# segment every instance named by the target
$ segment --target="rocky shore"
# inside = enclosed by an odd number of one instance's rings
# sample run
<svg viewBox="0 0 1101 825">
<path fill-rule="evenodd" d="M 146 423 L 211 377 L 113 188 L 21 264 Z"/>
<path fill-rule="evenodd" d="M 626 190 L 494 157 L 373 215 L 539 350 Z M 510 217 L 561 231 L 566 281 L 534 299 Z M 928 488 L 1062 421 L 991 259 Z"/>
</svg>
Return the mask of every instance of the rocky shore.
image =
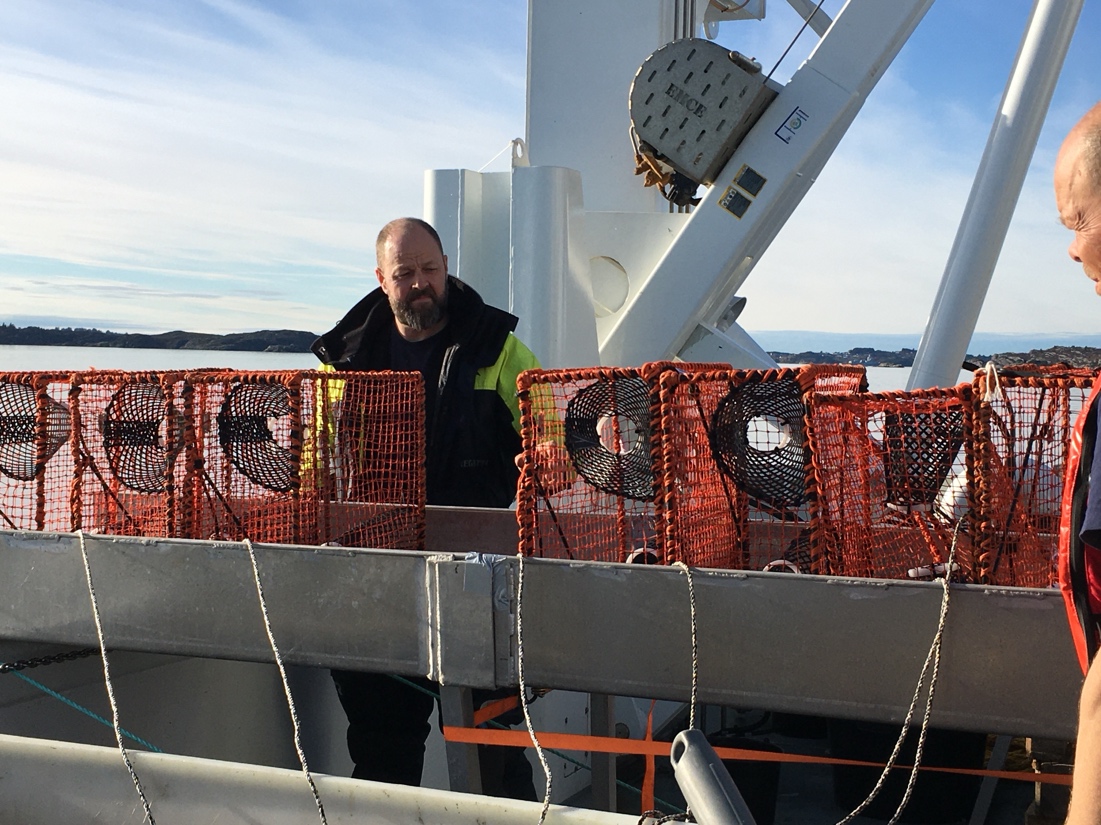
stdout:
<svg viewBox="0 0 1101 825">
<path fill-rule="evenodd" d="M 261 352 L 306 353 L 317 336 L 311 332 L 292 330 L 264 330 L 223 335 L 178 331 L 155 334 L 122 333 L 80 328 L 64 328 L 18 327 L 8 324 L 0 324 L 0 345 L 110 347 L 121 348 L 211 350 Z"/>
<path fill-rule="evenodd" d="M 1062 364 L 1071 367 L 1101 369 L 1101 348 L 1074 346 L 1057 346 L 1023 353 L 1017 352 L 989 354 L 967 354 L 965 368 L 976 368 L 992 361 L 999 367 L 1024 364 L 1049 365 Z M 844 352 L 806 352 L 793 353 L 772 351 L 768 354 L 779 363 L 829 363 L 860 364 L 870 367 L 911 367 L 917 350 L 904 348 L 898 351 L 885 351 L 872 348 L 855 348 Z"/>
</svg>

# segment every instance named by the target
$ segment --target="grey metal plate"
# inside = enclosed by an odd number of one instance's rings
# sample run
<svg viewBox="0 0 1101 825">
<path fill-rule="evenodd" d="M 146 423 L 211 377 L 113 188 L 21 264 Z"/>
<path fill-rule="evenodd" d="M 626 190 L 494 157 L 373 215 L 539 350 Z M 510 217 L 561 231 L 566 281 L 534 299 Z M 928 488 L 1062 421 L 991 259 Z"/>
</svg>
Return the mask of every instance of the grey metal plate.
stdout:
<svg viewBox="0 0 1101 825">
<path fill-rule="evenodd" d="M 396 551 L 364 551 L 335 548 L 293 548 L 263 544 L 255 548 L 274 634 L 287 662 L 424 674 L 427 666 L 425 554 Z M 266 635 L 247 553 L 242 544 L 86 536 L 86 544 L 107 645 L 112 648 L 269 662 L 273 655 Z M 88 590 L 76 535 L 8 532 L 0 534 L 0 638 L 88 645 L 97 644 Z"/>
<path fill-rule="evenodd" d="M 698 614 L 700 699 L 707 703 L 896 722 L 903 718 L 936 627 L 942 592 L 937 584 L 701 570 L 694 572 Z M 515 558 L 474 560 L 412 552 L 266 545 L 256 548 L 274 633 L 287 662 L 422 675 L 441 661 L 445 683 L 485 687 L 513 682 Z M 529 684 L 609 694 L 686 700 L 690 689 L 690 630 L 687 579 L 675 568 L 527 559 L 523 600 L 525 669 Z M 941 727 L 1068 739 L 1073 737 L 1080 680 L 1059 594 L 1055 591 L 954 585 L 932 720 Z M 87 545 L 109 647 L 249 661 L 271 661 L 247 554 L 241 544 L 88 536 Z M 0 531 L 0 639 L 86 645 L 96 643 L 77 536 Z"/>
<path fill-rule="evenodd" d="M 722 705 L 898 722 L 904 717 L 936 628 L 943 591 L 938 584 L 875 581 L 777 574 L 694 571 L 698 613 L 700 701 Z M 531 684 L 555 684 L 588 691 L 684 700 L 689 694 L 691 664 L 688 586 L 684 574 L 672 568 L 579 564 L 546 560 L 526 563 L 523 609 L 524 621 L 525 672 Z M 1055 590 L 953 586 L 933 714 L 934 724 L 949 728 L 1073 738 L 1081 676 L 1075 660 L 1060 596 Z"/>
</svg>

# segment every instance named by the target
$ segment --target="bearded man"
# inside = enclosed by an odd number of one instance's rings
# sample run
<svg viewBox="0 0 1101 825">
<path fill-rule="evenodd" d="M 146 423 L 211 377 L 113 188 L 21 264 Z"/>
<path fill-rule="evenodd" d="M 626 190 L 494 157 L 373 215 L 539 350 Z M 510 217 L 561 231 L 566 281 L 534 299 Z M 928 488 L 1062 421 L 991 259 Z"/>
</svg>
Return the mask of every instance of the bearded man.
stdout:
<svg viewBox="0 0 1101 825">
<path fill-rule="evenodd" d="M 358 302 L 334 328 L 315 341 L 312 350 L 327 367 L 339 370 L 393 370 L 421 372 L 425 385 L 426 493 L 428 504 L 508 508 L 514 498 L 519 473 L 515 459 L 521 448 L 516 376 L 524 370 L 539 367 L 536 357 L 513 334 L 518 318 L 485 303 L 474 289 L 448 274 L 447 259 L 437 232 L 427 221 L 402 217 L 387 224 L 377 236 L 375 274 L 380 286 Z M 335 670 L 331 673 L 349 722 L 348 745 L 355 766 L 354 777 L 419 786 L 430 718 L 439 686 L 426 679 L 397 681 L 389 675 Z M 530 767 L 521 749 L 481 748 L 484 792 L 494 795 L 535 800 Z M 475 704 L 492 697 L 485 691 L 475 691 Z"/>
</svg>

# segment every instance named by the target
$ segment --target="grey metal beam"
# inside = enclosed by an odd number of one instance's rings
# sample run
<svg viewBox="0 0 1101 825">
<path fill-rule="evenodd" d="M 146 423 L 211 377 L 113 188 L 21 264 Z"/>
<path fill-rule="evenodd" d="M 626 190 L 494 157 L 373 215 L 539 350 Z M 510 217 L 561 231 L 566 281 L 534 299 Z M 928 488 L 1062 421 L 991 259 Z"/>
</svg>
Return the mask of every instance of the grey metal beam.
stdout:
<svg viewBox="0 0 1101 825">
<path fill-rule="evenodd" d="M 612 811 L 616 810 L 617 804 L 616 759 L 613 753 L 590 752 L 590 764 L 592 775 L 591 791 L 593 807 L 598 810 Z M 614 737 L 615 733 L 614 697 L 603 694 L 590 694 L 589 700 L 590 714 L 590 733 L 595 736 Z"/>
<path fill-rule="evenodd" d="M 893 722 L 902 722 L 936 628 L 942 593 L 938 584 L 748 572 L 694 571 L 698 616 L 700 701 L 721 705 Z M 689 696 L 691 666 L 688 586 L 684 574 L 673 568 L 533 560 L 525 569 L 524 615 L 540 618 L 525 624 L 525 673 L 530 685 L 557 684 L 594 692 L 684 700 Z M 1073 738 L 1081 675 L 1074 657 L 1061 598 L 1056 590 L 953 585 L 932 724 L 954 729 Z"/>
<path fill-rule="evenodd" d="M 423 553 L 261 545 L 256 550 L 274 635 L 288 663 L 425 675 L 428 665 L 427 556 Z M 266 637 L 247 552 L 242 544 L 180 540 L 125 538 L 88 535 L 86 545 L 108 646 L 117 649 L 250 661 L 272 661 L 272 654 Z M 0 542 L 0 638 L 82 645 L 97 644 L 78 538 L 68 534 L 2 532 Z"/>
<path fill-rule="evenodd" d="M 462 553 L 474 552 L 515 555 L 519 545 L 519 530 L 516 511 L 491 508 L 471 508 L 428 505 L 426 509 L 426 549 L 433 552 Z"/>
<path fill-rule="evenodd" d="M 936 625 L 942 591 L 937 584 L 695 570 L 699 639 L 700 701 L 717 705 L 901 722 Z M 516 559 L 472 560 L 412 552 L 266 545 L 256 548 L 274 632 L 288 663 L 422 675 L 441 666 L 445 684 L 490 687 L 515 683 L 512 631 Z M 684 574 L 673 568 L 530 559 L 525 569 L 525 671 L 530 685 L 609 694 L 686 700 L 690 679 L 688 589 Z M 933 718 L 940 727 L 1073 739 L 1079 676 L 1057 591 L 954 585 Z M 87 545 L 109 647 L 120 649 L 270 662 L 247 554 L 242 544 L 88 536 Z M 0 532 L 0 639 L 86 645 L 96 643 L 78 541 L 71 535 Z"/>
<path fill-rule="evenodd" d="M 448 741 L 445 744 L 450 790 L 459 792 L 480 794 L 483 790 L 480 764 L 477 745 Z M 444 726 L 473 727 L 473 712 L 472 692 L 470 688 L 442 685 L 440 692 L 440 706 Z"/>
</svg>

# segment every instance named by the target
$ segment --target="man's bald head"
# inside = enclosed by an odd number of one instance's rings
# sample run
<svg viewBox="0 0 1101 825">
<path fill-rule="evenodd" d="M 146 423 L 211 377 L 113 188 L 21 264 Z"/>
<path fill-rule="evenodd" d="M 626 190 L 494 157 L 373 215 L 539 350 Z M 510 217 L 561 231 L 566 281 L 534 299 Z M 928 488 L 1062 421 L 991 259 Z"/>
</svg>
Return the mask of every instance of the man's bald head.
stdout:
<svg viewBox="0 0 1101 825">
<path fill-rule="evenodd" d="M 1101 103 L 1097 103 L 1087 112 L 1069 132 L 1063 147 L 1077 152 L 1082 170 L 1093 189 L 1101 190 Z"/>
<path fill-rule="evenodd" d="M 429 234 L 439 249 L 441 257 L 444 253 L 442 242 L 437 232 L 432 225 L 421 219 L 409 217 L 404 217 L 390 221 L 380 231 L 376 240 L 376 261 L 380 261 L 384 257 L 386 244 L 394 237 L 414 227 L 418 227 Z"/>
<path fill-rule="evenodd" d="M 376 245 L 377 264 L 375 272 L 380 287 L 388 298 L 399 333 L 409 341 L 425 340 L 441 330 L 447 323 L 448 294 L 447 258 L 443 251 L 439 236 L 430 224 L 416 218 L 402 218 L 389 222 L 379 234 Z"/>
<path fill-rule="evenodd" d="M 1054 183 L 1056 202 L 1061 223 L 1074 232 L 1074 238 L 1067 253 L 1077 262 L 1081 263 L 1085 274 L 1095 282 L 1095 290 L 1101 295 L 1101 102 L 1092 107 L 1069 132 L 1061 147 L 1055 164 Z"/>
</svg>

